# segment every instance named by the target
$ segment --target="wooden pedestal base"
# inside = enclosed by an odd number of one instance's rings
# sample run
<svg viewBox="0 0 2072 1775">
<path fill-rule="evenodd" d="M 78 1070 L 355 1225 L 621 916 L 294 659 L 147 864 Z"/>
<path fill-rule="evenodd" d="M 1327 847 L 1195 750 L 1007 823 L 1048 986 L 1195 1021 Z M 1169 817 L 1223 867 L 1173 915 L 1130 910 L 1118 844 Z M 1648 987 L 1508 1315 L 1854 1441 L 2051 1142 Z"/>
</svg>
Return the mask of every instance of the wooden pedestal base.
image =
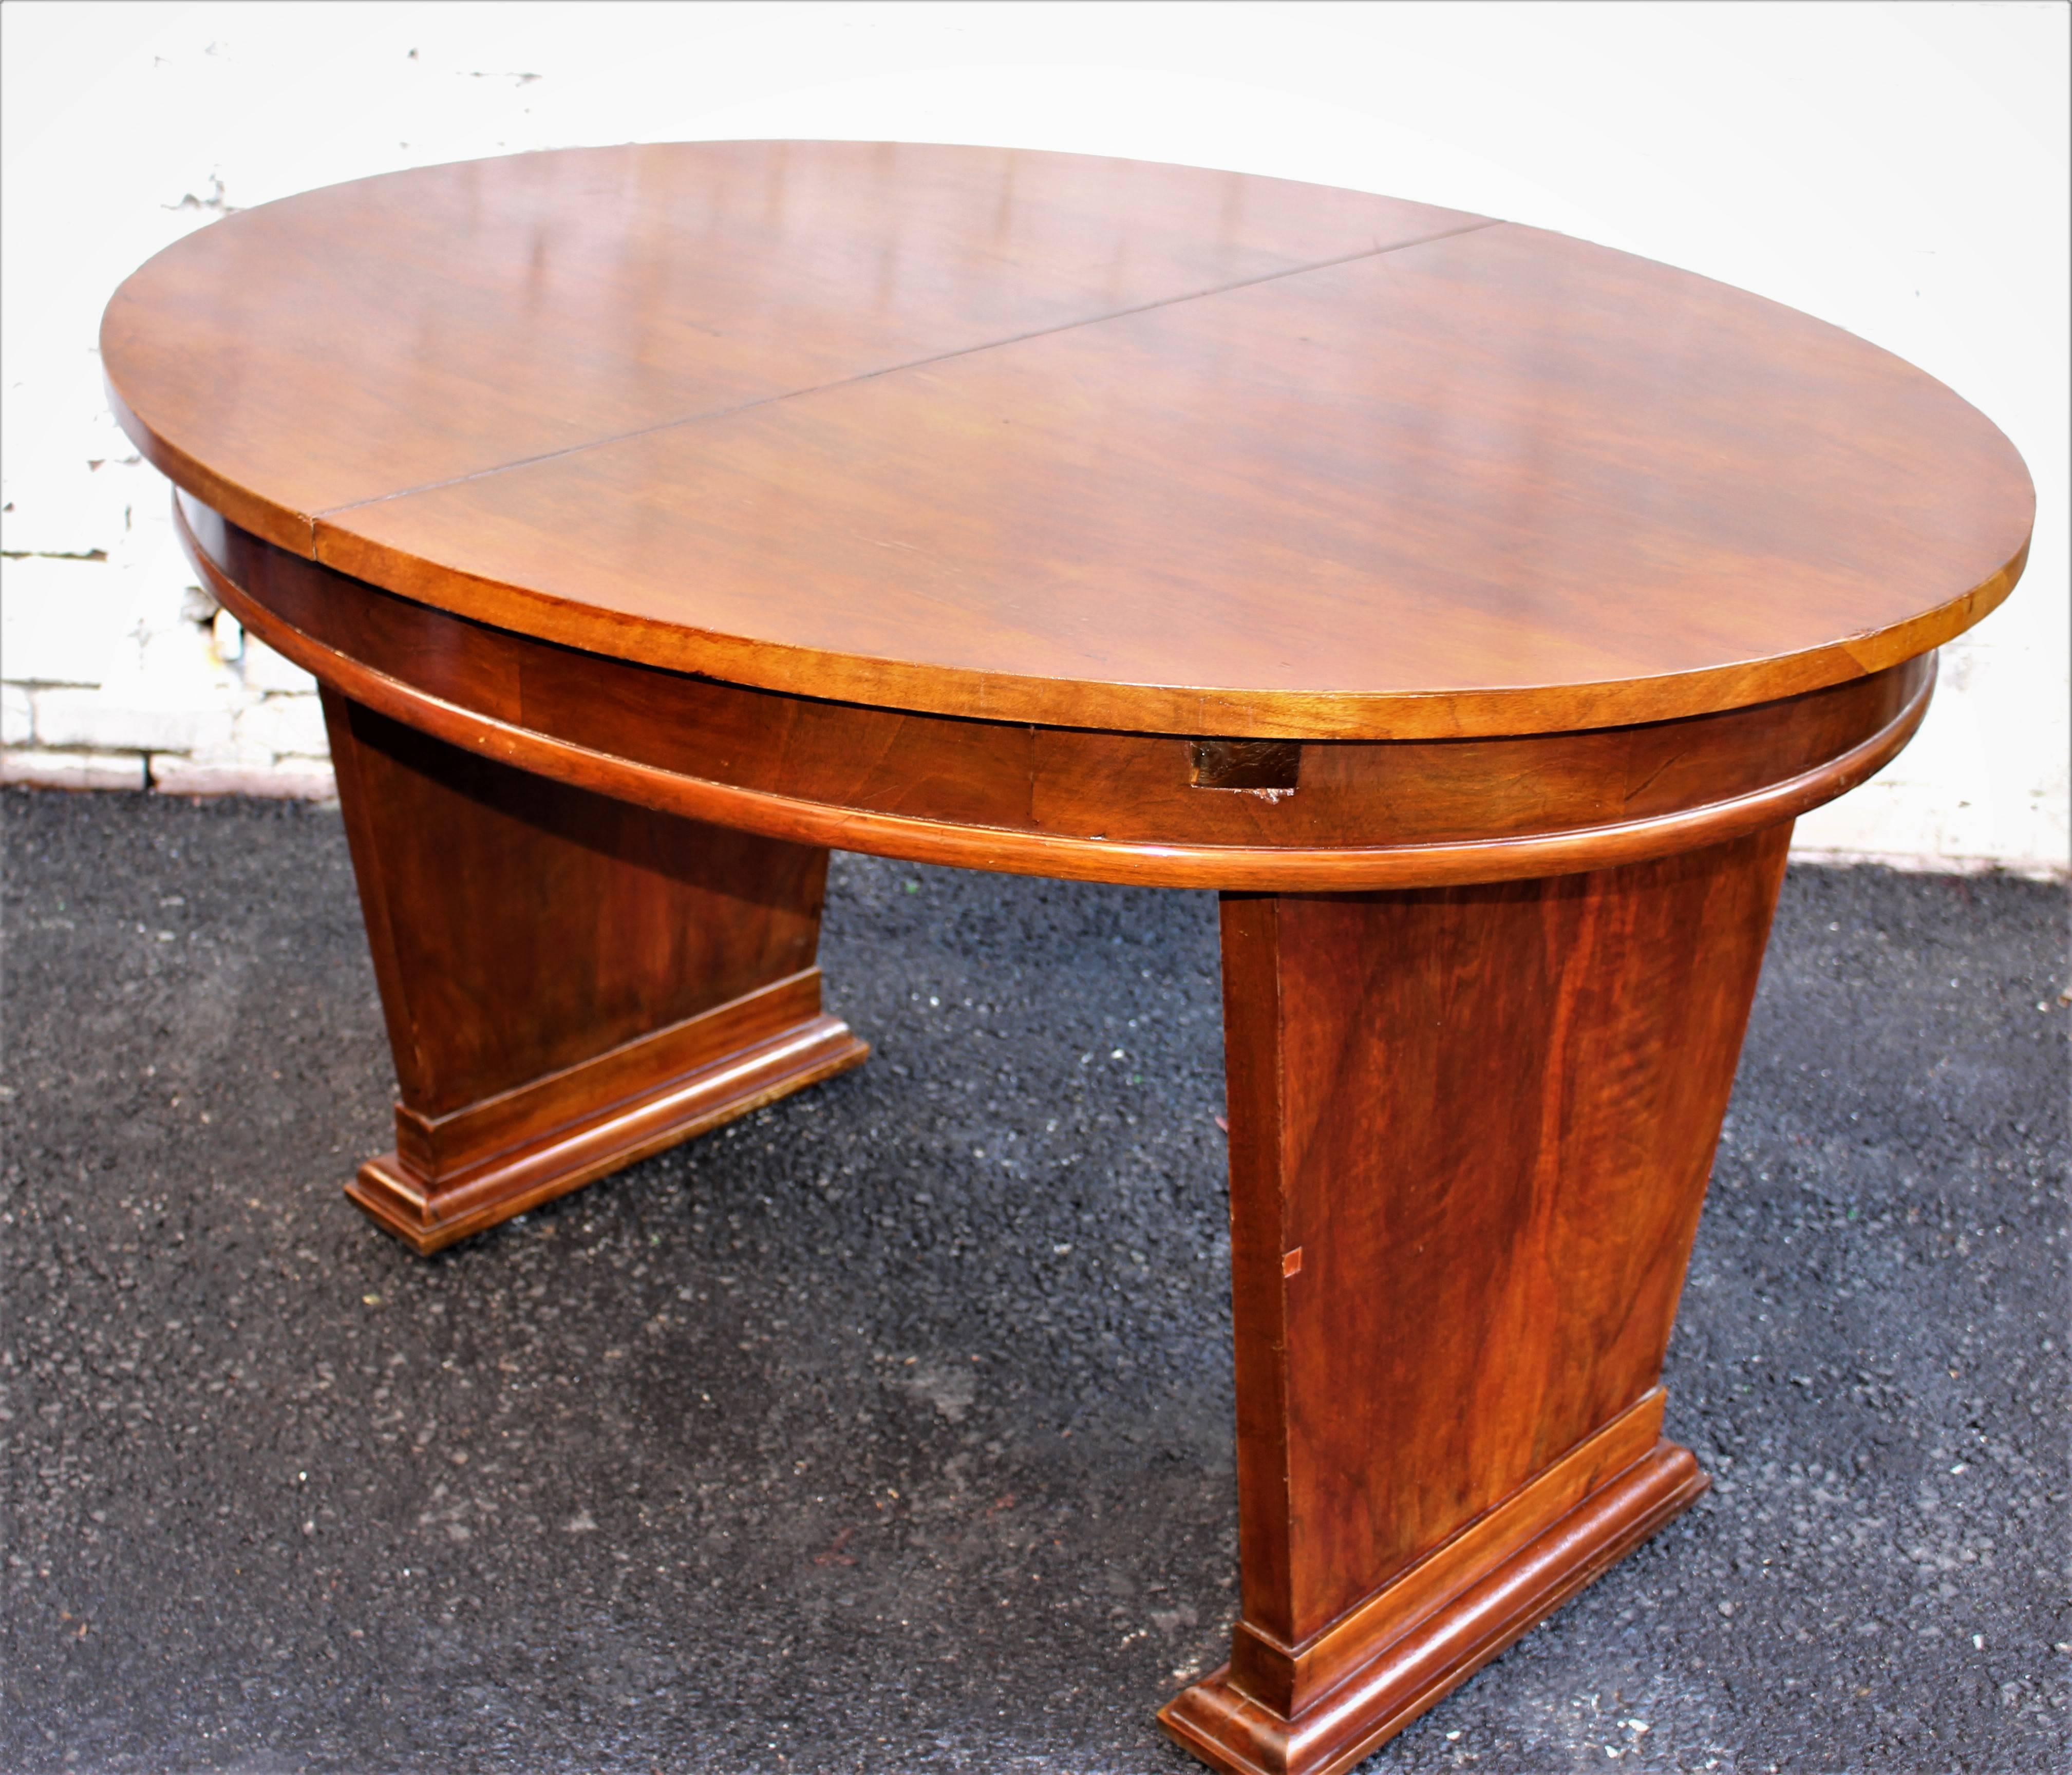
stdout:
<svg viewBox="0 0 2072 1775">
<path fill-rule="evenodd" d="M 1407 1724 L 1704 1490 L 1690 1452 L 1663 1440 L 1659 1373 L 1784 865 L 1788 827 L 1659 861 L 1537 881 L 1356 895 L 1226 894 L 1223 905 L 1242 1602 L 1228 1665 L 1173 1700 L 1160 1719 L 1177 1741 L 1229 1775 L 1320 1775 L 1344 1769 Z"/>
<path fill-rule="evenodd" d="M 326 691 L 332 754 L 399 1083 L 396 1149 L 364 1165 L 347 1194 L 385 1229 L 426 1254 L 863 1060 L 869 1049 L 823 1009 L 815 954 L 827 853 L 646 809 L 515 770 L 383 717 Z"/>
<path fill-rule="evenodd" d="M 372 1218 L 426 1255 L 862 1061 L 870 1050 L 841 1021 L 820 1012 L 817 968 L 553 1076 L 434 1122 L 398 1107 L 399 1148 L 364 1164 L 346 1192 Z"/>
<path fill-rule="evenodd" d="M 1521 1542 L 1489 1546 L 1470 1529 L 1374 1598 L 1352 1622 L 1285 1662 L 1330 1667 L 1335 1680 L 1293 1720 L 1244 1691 L 1228 1663 L 1176 1697 L 1158 1713 L 1160 1725 L 1182 1746 L 1227 1775 L 1338 1775 L 1399 1732 L 1614 1563 L 1696 1501 L 1709 1485 L 1689 1450 L 1667 1440 L 1585 1494 L 1581 1502 Z"/>
</svg>

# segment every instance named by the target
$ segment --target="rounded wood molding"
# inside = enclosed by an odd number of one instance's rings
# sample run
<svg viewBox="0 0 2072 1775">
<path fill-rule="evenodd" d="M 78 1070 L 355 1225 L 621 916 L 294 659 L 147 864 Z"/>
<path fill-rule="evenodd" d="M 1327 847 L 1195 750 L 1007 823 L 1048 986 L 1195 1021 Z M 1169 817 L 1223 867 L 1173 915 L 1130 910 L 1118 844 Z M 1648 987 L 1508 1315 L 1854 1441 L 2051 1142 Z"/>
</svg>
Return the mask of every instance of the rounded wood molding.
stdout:
<svg viewBox="0 0 2072 1775">
<path fill-rule="evenodd" d="M 182 543 L 214 595 L 254 635 L 351 701 L 483 755 L 634 803 L 777 838 L 954 866 L 1149 885 L 1287 893 L 1438 886 L 1593 870 L 1725 841 L 1796 816 L 1865 780 L 1903 746 L 1925 715 L 1935 678 L 1932 654 L 1870 677 L 1758 708 L 1623 729 L 1487 740 L 1316 742 L 1266 750 L 1298 754 L 1286 787 L 1214 787 L 1217 740 L 980 722 L 804 699 L 631 664 L 498 631 L 413 604 L 276 549 L 182 495 L 174 512 Z M 1106 830 L 1128 816 L 1140 824 L 1128 838 Z M 1339 842 L 1305 841 L 1322 823 Z"/>
</svg>

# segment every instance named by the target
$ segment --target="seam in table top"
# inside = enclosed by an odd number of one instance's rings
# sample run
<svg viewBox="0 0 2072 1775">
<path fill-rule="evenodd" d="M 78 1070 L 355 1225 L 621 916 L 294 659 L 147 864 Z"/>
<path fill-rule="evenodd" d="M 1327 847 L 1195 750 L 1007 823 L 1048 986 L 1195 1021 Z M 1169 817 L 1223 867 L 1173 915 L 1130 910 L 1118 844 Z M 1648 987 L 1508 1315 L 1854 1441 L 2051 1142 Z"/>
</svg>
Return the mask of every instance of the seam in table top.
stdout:
<svg viewBox="0 0 2072 1775">
<path fill-rule="evenodd" d="M 1358 251 L 1075 319 L 1018 334 L 878 368 L 831 380 L 658 422 L 317 511 L 309 515 L 311 524 L 350 512 L 512 471 L 665 431 L 732 417 L 758 408 L 1120 318 L 1404 250 L 1507 224 L 1503 218 L 1486 218 L 1412 240 Z"/>
</svg>

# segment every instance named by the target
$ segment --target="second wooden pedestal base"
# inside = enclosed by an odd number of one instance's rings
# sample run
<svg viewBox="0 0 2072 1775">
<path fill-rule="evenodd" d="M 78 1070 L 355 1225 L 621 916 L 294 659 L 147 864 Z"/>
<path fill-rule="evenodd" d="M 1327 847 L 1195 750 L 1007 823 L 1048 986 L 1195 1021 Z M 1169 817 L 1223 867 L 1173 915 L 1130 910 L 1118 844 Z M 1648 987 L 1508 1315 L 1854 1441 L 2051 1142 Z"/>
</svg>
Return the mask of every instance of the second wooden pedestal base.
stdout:
<svg viewBox="0 0 2072 1775">
<path fill-rule="evenodd" d="M 401 1091 L 395 1150 L 364 1165 L 347 1193 L 382 1226 L 426 1254 L 861 1061 L 869 1049 L 822 1007 L 815 953 L 828 853 L 652 811 L 512 769 L 388 720 L 326 691 L 334 764 Z"/>
<path fill-rule="evenodd" d="M 398 1109 L 399 1148 L 364 1164 L 346 1194 L 380 1224 L 426 1255 L 861 1062 L 870 1050 L 841 1021 L 820 1012 L 818 969 L 808 971 L 577 1066 L 435 1121 Z"/>
</svg>

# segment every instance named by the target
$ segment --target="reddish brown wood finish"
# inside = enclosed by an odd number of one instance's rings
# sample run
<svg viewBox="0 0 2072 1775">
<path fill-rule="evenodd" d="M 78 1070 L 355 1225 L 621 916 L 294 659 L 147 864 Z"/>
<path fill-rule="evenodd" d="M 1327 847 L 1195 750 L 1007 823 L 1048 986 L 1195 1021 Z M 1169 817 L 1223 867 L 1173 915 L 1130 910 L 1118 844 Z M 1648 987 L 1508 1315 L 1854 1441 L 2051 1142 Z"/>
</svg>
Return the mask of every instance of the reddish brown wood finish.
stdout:
<svg viewBox="0 0 2072 1775">
<path fill-rule="evenodd" d="M 1223 890 L 1244 1606 L 1229 1663 L 1161 1715 L 1181 1743 L 1233 1775 L 1344 1769 L 1700 1492 L 1690 1452 L 1661 1439 L 1660 1367 L 1794 816 L 1862 781 L 1911 736 L 1933 688 L 1933 650 L 2004 598 L 2025 560 L 2033 493 L 2007 439 L 1947 388 L 1862 341 L 1741 291 L 1579 241 L 1427 206 L 1222 173 L 992 150 L 713 142 L 532 155 L 370 179 L 240 214 L 173 246 L 123 285 L 103 320 L 102 355 L 121 423 L 180 488 L 176 516 L 198 571 L 240 621 L 319 678 L 401 1092 L 396 1151 L 362 1168 L 354 1197 L 424 1251 L 863 1056 L 820 1004 L 814 946 L 827 846 L 980 868 Z"/>
<path fill-rule="evenodd" d="M 767 687 L 972 717 L 1198 734 L 1392 738 L 1526 733 L 1683 717 L 1829 685 L 1918 654 L 1974 623 L 2003 598 L 2024 561 L 2033 499 L 2006 439 L 1938 384 L 1844 334 L 1739 292 L 1585 244 L 1506 224 L 1157 308 L 323 516 L 314 553 L 345 572 L 505 626 Z"/>
<path fill-rule="evenodd" d="M 325 706 L 339 791 L 398 1079 L 397 1149 L 365 1166 L 349 1193 L 377 1220 L 423 1252 L 434 1250 L 666 1145 L 861 1060 L 869 1050 L 821 1008 L 815 954 L 827 853 L 656 813 L 510 769 L 392 721 L 326 690 Z"/>
<path fill-rule="evenodd" d="M 1659 1376 L 1782 872 L 1788 825 L 1647 864 L 1545 881 L 1367 896 L 1225 896 L 1222 915 L 1230 1116 L 1243 1610 L 1231 1664 L 1161 1716 L 1182 1743 L 1228 1769 L 1314 1772 L 1345 1768 L 1553 1607 L 1577 1572 L 1593 1571 L 1704 1489 L 1688 1452 L 1658 1442 Z M 1450 1606 L 1482 1584 L 1509 1600 Z"/>
<path fill-rule="evenodd" d="M 101 347 L 120 412 L 152 462 L 245 528 L 307 554 L 319 514 L 594 443 L 1470 227 L 1486 219 L 1370 194 L 1153 163 L 1006 150 L 886 143 L 724 142 L 590 148 L 458 163 L 358 180 L 253 208 L 173 244 L 117 291 L 103 323 Z"/>
<path fill-rule="evenodd" d="M 927 713 L 1195 738 L 1390 739 L 1540 733 L 1674 719 L 1774 701 L 1890 668 L 1967 628 L 2007 594 L 2025 559 L 2034 497 L 2020 458 L 1988 421 L 1931 377 L 1835 327 L 1707 279 L 1542 231 L 1363 195 L 1207 171 L 981 150 L 736 143 L 571 152 L 405 173 L 265 205 L 186 238 L 134 275 L 109 305 L 101 347 L 111 390 L 138 446 L 199 499 L 259 536 L 415 600 L 547 640 L 749 686 Z"/>
</svg>

